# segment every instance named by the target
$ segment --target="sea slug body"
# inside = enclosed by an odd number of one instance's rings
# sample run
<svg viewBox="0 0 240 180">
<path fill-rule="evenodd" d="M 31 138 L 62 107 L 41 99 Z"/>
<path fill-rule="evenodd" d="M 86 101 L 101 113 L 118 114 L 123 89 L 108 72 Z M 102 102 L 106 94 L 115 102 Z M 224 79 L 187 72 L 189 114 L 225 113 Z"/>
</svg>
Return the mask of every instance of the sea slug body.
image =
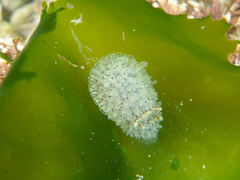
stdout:
<svg viewBox="0 0 240 180">
<path fill-rule="evenodd" d="M 88 79 L 88 83 L 89 91 L 95 103 L 103 114 L 107 115 L 109 119 L 115 122 L 123 131 L 125 133 L 130 136 L 138 139 L 142 139 L 146 142 L 155 142 L 157 138 L 158 132 L 162 127 L 159 123 L 163 120 L 161 111 L 160 102 L 157 102 L 158 96 L 153 86 L 157 81 L 151 81 L 151 78 L 144 68 L 148 66 L 146 61 L 138 63 L 133 56 L 120 53 L 114 53 L 105 56 L 95 63 L 93 68 L 91 70 Z"/>
</svg>

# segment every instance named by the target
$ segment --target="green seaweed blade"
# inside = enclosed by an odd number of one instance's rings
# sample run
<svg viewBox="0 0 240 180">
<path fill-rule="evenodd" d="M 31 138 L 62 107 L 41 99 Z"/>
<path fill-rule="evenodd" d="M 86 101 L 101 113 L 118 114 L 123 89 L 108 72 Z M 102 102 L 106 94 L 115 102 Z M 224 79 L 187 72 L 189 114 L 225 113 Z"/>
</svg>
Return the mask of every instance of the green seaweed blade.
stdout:
<svg viewBox="0 0 240 180">
<path fill-rule="evenodd" d="M 46 11 L 36 31 L 14 65 L 0 90 L 0 178 L 5 180 L 22 179 L 30 180 L 34 179 L 57 180 L 73 179 L 136 179 L 141 177 L 145 179 L 180 180 L 222 179 L 227 180 L 238 179 L 240 170 L 239 165 L 239 148 L 240 86 L 239 82 L 240 74 L 239 68 L 231 65 L 227 59 L 228 55 L 234 52 L 237 43 L 229 41 L 224 33 L 231 27 L 223 21 L 212 21 L 210 17 L 198 20 L 187 20 L 186 15 L 176 16 L 171 16 L 158 9 L 154 9 L 144 0 L 122 0 L 113 2 L 109 0 L 98 1 L 94 0 L 59 0 L 53 5 L 50 14 Z M 94 103 L 88 91 L 87 83 L 89 71 L 96 60 L 108 54 L 118 52 L 133 55 L 138 62 L 148 61 L 147 71 L 157 82 L 154 86 L 162 103 L 164 121 L 160 123 L 163 127 L 159 132 L 158 140 L 155 144 L 147 145 L 138 140 L 126 136 L 115 124 L 102 114 Z M 177 168 L 171 168 L 171 161 L 177 156 Z"/>
</svg>

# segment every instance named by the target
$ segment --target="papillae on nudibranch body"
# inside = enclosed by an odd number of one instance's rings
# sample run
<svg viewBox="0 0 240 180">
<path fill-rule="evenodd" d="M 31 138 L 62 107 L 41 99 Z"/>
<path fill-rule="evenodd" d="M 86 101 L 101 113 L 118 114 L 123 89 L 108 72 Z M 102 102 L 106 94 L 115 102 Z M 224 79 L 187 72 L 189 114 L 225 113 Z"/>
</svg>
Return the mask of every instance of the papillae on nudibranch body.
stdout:
<svg viewBox="0 0 240 180">
<path fill-rule="evenodd" d="M 151 78 L 144 68 L 149 64 L 145 61 L 138 63 L 133 56 L 120 53 L 114 53 L 105 56 L 95 63 L 93 68 L 91 70 L 88 79 L 88 85 L 89 91 L 95 103 L 103 114 L 107 115 L 109 119 L 115 122 L 123 131 L 125 133 L 130 136 L 138 139 L 142 139 L 147 143 L 154 143 L 157 139 L 158 131 L 163 127 L 159 124 L 163 120 L 161 111 L 160 102 L 157 102 L 158 96 L 153 86 L 157 81 L 151 81 Z"/>
</svg>

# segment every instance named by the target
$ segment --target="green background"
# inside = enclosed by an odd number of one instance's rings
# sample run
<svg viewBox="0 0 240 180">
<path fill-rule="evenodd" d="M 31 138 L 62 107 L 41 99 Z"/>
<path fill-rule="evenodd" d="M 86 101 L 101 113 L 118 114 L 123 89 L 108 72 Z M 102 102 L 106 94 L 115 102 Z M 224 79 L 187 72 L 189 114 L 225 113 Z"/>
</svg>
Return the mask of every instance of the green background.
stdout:
<svg viewBox="0 0 240 180">
<path fill-rule="evenodd" d="M 43 13 L 41 23 L 9 73 L 0 90 L 0 180 L 13 180 L 17 179 L 34 180 L 119 179 L 137 179 L 136 174 L 142 175 L 146 180 L 152 179 L 169 180 L 238 179 L 240 175 L 239 157 L 240 139 L 239 119 L 240 115 L 240 87 L 239 83 L 240 69 L 230 64 L 227 59 L 229 54 L 234 52 L 237 43 L 229 41 L 225 35 L 230 26 L 223 21 L 212 21 L 210 17 L 198 20 L 188 20 L 186 15 L 176 16 L 167 15 L 161 9 L 154 9 L 144 0 L 121 0 L 117 1 L 105 0 L 59 0 Z M 94 103 L 88 91 L 87 82 L 89 71 L 96 60 L 108 54 L 118 52 L 133 55 L 138 62 L 148 61 L 147 71 L 157 82 L 154 86 L 162 103 L 164 121 L 160 123 L 163 127 L 159 132 L 159 138 L 155 144 L 147 145 L 135 139 L 126 136 L 115 124 L 102 114 Z M 76 25 L 69 22 L 81 15 L 83 22 Z M 59 55 L 78 66 L 76 67 L 61 59 Z M 68 3 L 74 6 L 73 10 L 67 7 Z"/>
</svg>

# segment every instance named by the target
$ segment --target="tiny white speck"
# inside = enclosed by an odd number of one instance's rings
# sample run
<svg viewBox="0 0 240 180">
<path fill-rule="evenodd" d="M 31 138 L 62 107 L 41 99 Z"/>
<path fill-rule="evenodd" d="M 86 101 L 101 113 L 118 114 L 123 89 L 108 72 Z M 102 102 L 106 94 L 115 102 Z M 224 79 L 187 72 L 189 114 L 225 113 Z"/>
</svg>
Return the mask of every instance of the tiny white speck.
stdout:
<svg viewBox="0 0 240 180">
<path fill-rule="evenodd" d="M 150 158 L 151 156 L 149 153 L 148 157 Z"/>
<path fill-rule="evenodd" d="M 122 32 L 123 41 L 125 41 L 125 34 L 126 33 Z"/>
<path fill-rule="evenodd" d="M 83 22 L 82 19 L 82 14 L 79 15 L 81 16 L 77 19 L 71 20 L 70 23 L 74 23 L 74 25 L 76 25 Z"/>
<path fill-rule="evenodd" d="M 189 100 L 192 101 L 192 99 Z"/>
<path fill-rule="evenodd" d="M 92 140 L 92 138 L 89 139 Z"/>
<path fill-rule="evenodd" d="M 144 178 L 144 176 L 142 175 L 136 174 L 136 176 L 138 179 L 136 180 L 140 180 Z"/>
<path fill-rule="evenodd" d="M 153 167 L 149 167 L 149 170 L 153 169 L 151 168 Z"/>
<path fill-rule="evenodd" d="M 69 9 L 73 9 L 74 6 L 68 3 L 67 6 Z"/>
<path fill-rule="evenodd" d="M 81 66 L 81 69 L 85 69 L 85 67 L 83 66 Z"/>
<path fill-rule="evenodd" d="M 193 159 L 192 158 L 191 154 L 190 156 L 189 154 L 189 160 Z"/>
<path fill-rule="evenodd" d="M 180 105 L 183 106 L 183 101 L 181 101 Z"/>
<path fill-rule="evenodd" d="M 133 32 L 135 32 L 135 29 L 133 29 Z"/>
<path fill-rule="evenodd" d="M 201 29 L 204 29 L 205 27 L 206 26 L 202 26 Z"/>
<path fill-rule="evenodd" d="M 206 165 L 203 164 L 202 167 L 204 170 L 206 167 Z"/>
<path fill-rule="evenodd" d="M 91 132 L 92 135 L 94 135 L 94 132 Z"/>
<path fill-rule="evenodd" d="M 57 64 L 56 60 L 55 63 L 56 64 Z"/>
</svg>

